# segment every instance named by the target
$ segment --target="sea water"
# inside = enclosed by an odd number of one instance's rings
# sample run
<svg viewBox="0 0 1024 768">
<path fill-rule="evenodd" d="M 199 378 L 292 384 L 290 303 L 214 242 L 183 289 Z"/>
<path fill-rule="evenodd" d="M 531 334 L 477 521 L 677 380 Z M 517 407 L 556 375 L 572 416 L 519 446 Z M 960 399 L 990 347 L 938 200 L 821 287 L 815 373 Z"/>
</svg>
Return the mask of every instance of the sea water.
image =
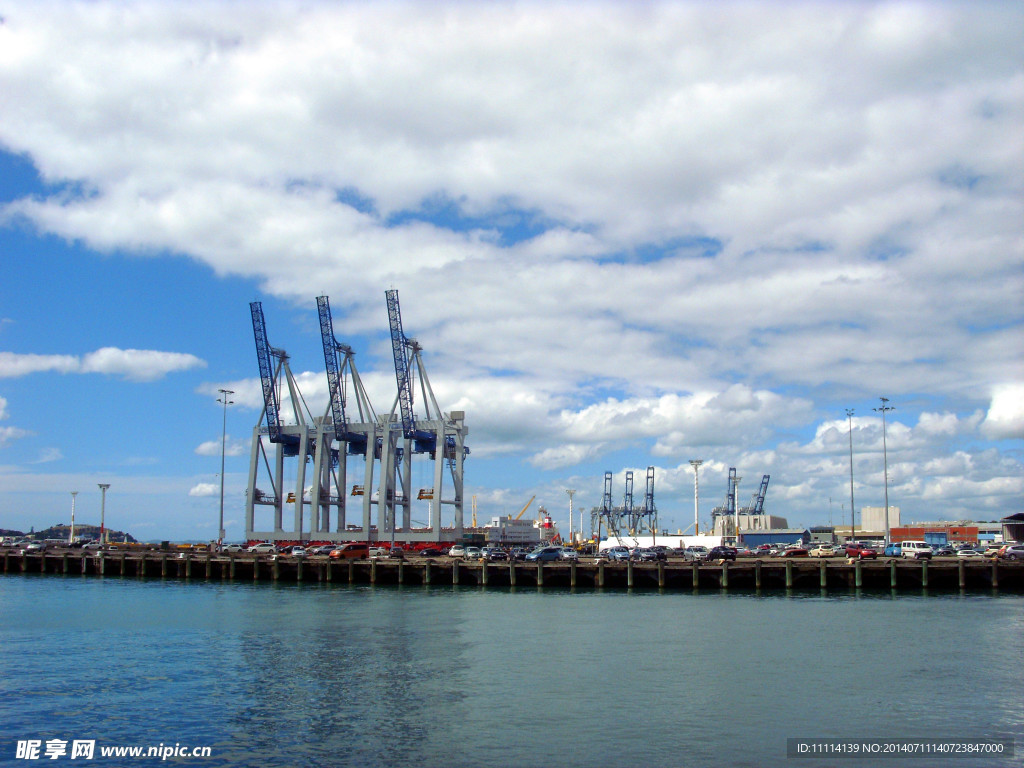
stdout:
<svg viewBox="0 0 1024 768">
<path fill-rule="evenodd" d="M 278 584 L 10 575 L 0 577 L 0 764 L 109 765 L 170 763 L 206 766 L 783 766 L 933 765 L 936 759 L 787 757 L 788 739 L 1015 739 L 1015 754 L 976 754 L 938 761 L 951 767 L 1021 765 L 1024 743 L 1024 597 L 983 594 L 749 594 Z M 162 748 L 150 757 L 103 757 L 101 748 Z M 75 741 L 93 745 L 92 758 L 70 756 Z"/>
</svg>

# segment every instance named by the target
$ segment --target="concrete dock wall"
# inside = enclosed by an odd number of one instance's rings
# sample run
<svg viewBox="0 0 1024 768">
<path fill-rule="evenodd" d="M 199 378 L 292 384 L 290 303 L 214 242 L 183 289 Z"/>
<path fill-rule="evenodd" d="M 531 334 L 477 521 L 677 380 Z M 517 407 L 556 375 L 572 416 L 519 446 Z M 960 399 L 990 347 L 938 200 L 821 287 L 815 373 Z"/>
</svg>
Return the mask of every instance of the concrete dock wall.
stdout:
<svg viewBox="0 0 1024 768">
<path fill-rule="evenodd" d="M 2 556 L 3 574 L 45 574 L 69 576 L 108 576 L 191 580 L 262 581 L 359 584 L 461 585 L 504 588 L 513 587 L 602 589 L 607 588 L 682 590 L 774 591 L 786 589 L 840 591 L 867 589 L 921 594 L 922 590 L 981 590 L 1024 594 L 1024 563 L 986 560 L 911 561 L 891 559 L 857 562 L 843 560 L 757 559 L 709 563 L 674 561 L 652 563 L 572 562 L 532 563 L 472 562 L 442 558 L 381 559 L 333 561 L 326 558 L 292 558 L 283 556 L 219 555 L 208 553 L 153 552 L 47 553 L 6 552 Z"/>
</svg>

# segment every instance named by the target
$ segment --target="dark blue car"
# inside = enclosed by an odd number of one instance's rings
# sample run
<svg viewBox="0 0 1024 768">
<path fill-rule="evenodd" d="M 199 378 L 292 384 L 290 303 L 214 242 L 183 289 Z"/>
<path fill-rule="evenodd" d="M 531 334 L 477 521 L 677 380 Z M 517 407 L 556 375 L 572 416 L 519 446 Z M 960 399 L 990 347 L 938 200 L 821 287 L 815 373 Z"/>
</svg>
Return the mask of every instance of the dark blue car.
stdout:
<svg viewBox="0 0 1024 768">
<path fill-rule="evenodd" d="M 546 547 L 539 547 L 526 555 L 526 561 L 555 561 L 560 559 L 561 551 L 562 547 L 551 546 Z"/>
</svg>

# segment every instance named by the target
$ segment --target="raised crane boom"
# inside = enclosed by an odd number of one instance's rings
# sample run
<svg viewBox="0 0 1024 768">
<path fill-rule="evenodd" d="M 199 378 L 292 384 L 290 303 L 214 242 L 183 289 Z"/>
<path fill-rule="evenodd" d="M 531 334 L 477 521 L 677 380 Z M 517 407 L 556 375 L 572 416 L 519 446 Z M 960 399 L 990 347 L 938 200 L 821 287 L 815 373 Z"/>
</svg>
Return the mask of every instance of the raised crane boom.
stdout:
<svg viewBox="0 0 1024 768">
<path fill-rule="evenodd" d="M 413 390 L 410 363 L 410 358 L 415 362 L 420 374 L 422 388 L 428 421 L 430 417 L 430 403 L 433 399 L 433 394 L 426 377 L 419 354 L 421 349 L 415 340 L 406 338 L 402 327 L 401 314 L 397 289 L 391 289 L 386 292 L 390 328 L 403 435 L 408 440 L 414 440 L 414 453 L 432 453 L 436 450 L 437 434 L 428 430 L 417 430 L 413 408 Z M 439 420 L 441 415 L 435 401 L 433 405 Z M 406 348 L 411 349 L 411 355 L 406 355 Z"/>
<path fill-rule="evenodd" d="M 261 302 L 257 301 L 250 303 L 255 342 L 262 385 L 265 408 L 266 422 L 271 443 L 298 442 L 297 438 L 281 434 L 280 406 L 275 385 L 275 372 L 271 362 L 272 355 L 282 361 L 287 359 L 287 354 L 282 350 L 274 348 L 269 345 Z"/>
<path fill-rule="evenodd" d="M 345 403 L 340 384 L 340 373 L 341 367 L 338 362 L 338 345 L 334 336 L 333 326 L 328 297 L 322 296 L 317 297 L 317 303 L 328 383 L 332 417 L 336 435 L 343 435 L 345 423 Z"/>
<path fill-rule="evenodd" d="M 770 476 L 769 474 L 765 474 L 762 479 L 760 488 L 758 492 L 754 506 L 753 513 L 759 515 L 763 513 L 763 508 L 767 489 L 769 482 Z"/>
<path fill-rule="evenodd" d="M 412 391 L 409 368 L 409 363 L 405 348 L 408 342 L 405 337 L 402 326 L 400 307 L 397 288 L 386 291 L 387 303 L 398 394 L 404 436 L 408 439 L 412 439 L 415 435 L 415 425 L 412 400 Z"/>
</svg>

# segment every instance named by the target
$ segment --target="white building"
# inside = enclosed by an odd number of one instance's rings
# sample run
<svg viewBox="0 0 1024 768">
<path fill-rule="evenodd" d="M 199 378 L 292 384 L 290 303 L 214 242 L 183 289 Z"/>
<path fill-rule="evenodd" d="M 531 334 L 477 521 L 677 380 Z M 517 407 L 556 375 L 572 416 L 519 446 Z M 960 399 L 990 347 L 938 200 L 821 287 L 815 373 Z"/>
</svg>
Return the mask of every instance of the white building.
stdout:
<svg viewBox="0 0 1024 768">
<path fill-rule="evenodd" d="M 787 518 L 765 514 L 758 515 L 740 512 L 738 516 L 739 529 L 741 534 L 745 531 L 753 532 L 788 528 Z M 714 525 L 713 534 L 720 537 L 727 536 L 731 537 L 735 536 L 735 527 L 736 523 L 733 515 L 718 515 L 713 518 Z"/>
<path fill-rule="evenodd" d="M 859 529 L 871 531 L 880 531 L 884 532 L 886 528 L 885 513 L 885 507 L 862 507 L 860 520 L 857 526 Z M 889 505 L 889 528 L 900 527 L 900 507 Z"/>
<path fill-rule="evenodd" d="M 487 542 L 496 544 L 535 545 L 541 541 L 541 532 L 533 519 L 517 519 L 510 517 L 500 516 L 492 518 L 489 524 L 484 527 Z"/>
</svg>

